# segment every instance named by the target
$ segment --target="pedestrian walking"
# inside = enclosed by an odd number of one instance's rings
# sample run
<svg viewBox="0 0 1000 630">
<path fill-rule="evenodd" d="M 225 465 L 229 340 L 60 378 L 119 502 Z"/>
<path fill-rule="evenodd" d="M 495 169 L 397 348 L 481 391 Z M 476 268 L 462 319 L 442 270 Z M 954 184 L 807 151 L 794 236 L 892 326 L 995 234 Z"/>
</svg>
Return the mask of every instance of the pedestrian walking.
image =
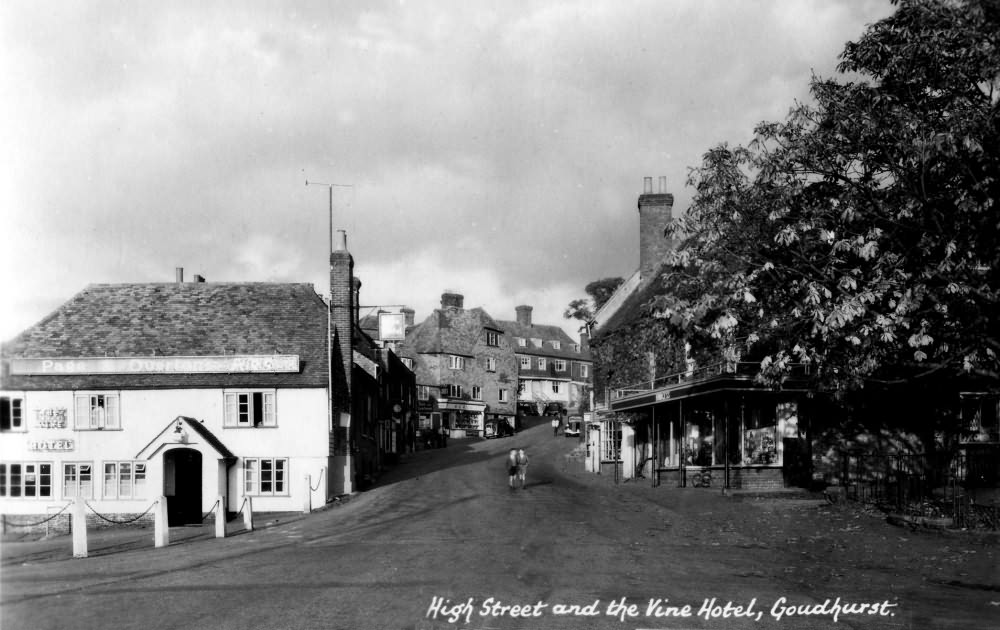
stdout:
<svg viewBox="0 0 1000 630">
<path fill-rule="evenodd" d="M 511 448 L 507 458 L 507 464 L 509 479 L 509 487 L 512 492 L 515 488 L 515 482 L 518 470 L 517 457 L 517 449 Z"/>
<path fill-rule="evenodd" d="M 519 449 L 517 452 L 516 463 L 517 461 L 517 478 L 520 483 L 522 490 L 525 487 L 526 471 L 528 464 L 528 457 L 523 449 Z"/>
<path fill-rule="evenodd" d="M 554 437 L 558 435 L 558 429 L 560 425 L 560 421 L 558 416 L 554 416 L 551 422 L 551 425 L 553 429 L 553 435 Z"/>
</svg>

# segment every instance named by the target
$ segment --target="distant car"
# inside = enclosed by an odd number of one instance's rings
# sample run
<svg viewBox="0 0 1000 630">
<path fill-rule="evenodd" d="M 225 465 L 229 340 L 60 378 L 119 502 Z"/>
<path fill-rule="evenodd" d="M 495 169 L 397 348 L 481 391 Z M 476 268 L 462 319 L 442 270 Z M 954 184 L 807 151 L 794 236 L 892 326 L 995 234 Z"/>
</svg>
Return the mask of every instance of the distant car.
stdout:
<svg viewBox="0 0 1000 630">
<path fill-rule="evenodd" d="M 545 407 L 543 414 L 545 416 L 556 416 L 560 417 L 565 414 L 564 407 L 559 403 L 548 403 Z"/>
<path fill-rule="evenodd" d="M 567 421 L 564 431 L 564 437 L 580 437 L 583 422 L 582 417 L 572 416 Z"/>
<path fill-rule="evenodd" d="M 537 406 L 535 403 L 527 402 L 519 402 L 517 405 L 517 411 L 520 415 L 525 416 L 535 416 L 539 415 Z"/>
</svg>

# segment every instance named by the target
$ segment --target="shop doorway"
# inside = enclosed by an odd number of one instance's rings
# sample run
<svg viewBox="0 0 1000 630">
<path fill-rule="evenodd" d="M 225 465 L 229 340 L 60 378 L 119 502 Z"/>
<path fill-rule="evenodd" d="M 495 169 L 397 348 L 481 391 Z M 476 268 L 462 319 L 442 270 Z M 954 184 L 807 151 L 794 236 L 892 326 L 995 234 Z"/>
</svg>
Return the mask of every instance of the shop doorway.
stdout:
<svg viewBox="0 0 1000 630">
<path fill-rule="evenodd" d="M 164 495 L 167 500 L 168 526 L 201 523 L 202 483 L 202 456 L 200 452 L 190 448 L 181 448 L 168 451 L 164 454 Z"/>
</svg>

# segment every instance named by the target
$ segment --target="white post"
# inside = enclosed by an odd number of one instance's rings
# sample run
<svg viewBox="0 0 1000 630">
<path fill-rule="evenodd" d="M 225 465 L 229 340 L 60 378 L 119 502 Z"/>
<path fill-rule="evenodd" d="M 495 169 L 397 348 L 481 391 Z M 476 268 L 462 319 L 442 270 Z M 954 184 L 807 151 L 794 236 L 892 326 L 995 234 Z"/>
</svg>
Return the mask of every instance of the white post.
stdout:
<svg viewBox="0 0 1000 630">
<path fill-rule="evenodd" d="M 226 535 L 226 510 L 225 510 L 223 497 L 220 495 L 217 499 L 215 518 L 215 538 L 224 538 Z"/>
<path fill-rule="evenodd" d="M 245 503 L 243 509 L 243 518 L 246 531 L 253 531 L 252 499 L 248 495 L 245 498 Z"/>
<path fill-rule="evenodd" d="M 86 558 L 88 555 L 88 548 L 86 518 L 84 499 L 78 496 L 74 502 L 71 517 L 71 521 L 73 545 L 73 558 Z"/>
<path fill-rule="evenodd" d="M 311 475 L 306 474 L 304 478 L 304 491 L 303 512 L 307 514 L 311 512 L 311 495 L 312 491 L 311 484 Z"/>
<path fill-rule="evenodd" d="M 167 500 L 165 496 L 159 496 L 154 509 L 154 547 L 164 547 L 169 545 L 169 530 L 168 519 Z"/>
</svg>

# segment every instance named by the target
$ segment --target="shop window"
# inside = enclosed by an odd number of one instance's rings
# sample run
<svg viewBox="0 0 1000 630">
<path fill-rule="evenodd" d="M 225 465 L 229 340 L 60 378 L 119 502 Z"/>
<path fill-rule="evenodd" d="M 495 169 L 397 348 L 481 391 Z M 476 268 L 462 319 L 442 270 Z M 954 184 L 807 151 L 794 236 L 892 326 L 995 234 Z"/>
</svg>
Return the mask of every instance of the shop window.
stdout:
<svg viewBox="0 0 1000 630">
<path fill-rule="evenodd" d="M 271 427 L 276 426 L 275 395 L 274 391 L 254 391 L 250 392 L 224 392 L 225 410 L 224 427 Z"/>
<path fill-rule="evenodd" d="M 44 498 L 52 496 L 52 464 L 37 462 L 9 462 L 0 464 L 0 497 L 31 498 Z"/>
<path fill-rule="evenodd" d="M 75 396 L 75 414 L 74 425 L 77 430 L 99 430 L 108 429 L 115 430 L 120 429 L 119 397 L 117 393 L 77 392 Z"/>
<path fill-rule="evenodd" d="M 621 423 L 617 421 L 609 421 L 602 422 L 602 426 L 600 434 L 601 438 L 601 453 L 602 461 L 621 461 L 621 450 L 622 436 Z"/>
<path fill-rule="evenodd" d="M 472 400 L 482 400 L 482 388 L 479 386 L 472 386 Z"/>
<path fill-rule="evenodd" d="M 104 462 L 104 469 L 103 499 L 134 499 L 143 498 L 146 493 L 146 463 L 135 461 L 120 461 L 116 462 Z"/>
<path fill-rule="evenodd" d="M 84 498 L 93 498 L 93 465 L 90 463 L 63 463 L 63 498 L 81 497 Z"/>
<path fill-rule="evenodd" d="M 963 431 L 961 441 L 969 443 L 1000 442 L 1000 397 L 980 394 L 963 394 L 961 400 L 962 427 Z"/>
<path fill-rule="evenodd" d="M 566 371 L 566 362 L 563 360 L 554 360 L 554 367 L 556 371 Z"/>
<path fill-rule="evenodd" d="M 766 406 L 750 408 L 744 418 L 744 433 L 743 440 L 744 456 L 743 463 L 749 465 L 766 465 L 778 463 L 776 407 Z"/>
<path fill-rule="evenodd" d="M 714 415 L 710 410 L 694 409 L 691 414 L 686 426 L 685 460 L 688 465 L 701 466 L 711 466 L 714 462 L 714 447 L 715 443 L 714 420 Z"/>
<path fill-rule="evenodd" d="M 496 372 L 496 357 L 487 357 L 485 363 L 486 371 L 491 372 Z"/>
<path fill-rule="evenodd" d="M 244 458 L 244 486 L 245 494 L 256 496 L 287 495 L 288 491 L 287 484 L 288 462 L 287 458 Z"/>
<path fill-rule="evenodd" d="M 24 430 L 23 417 L 23 399 L 18 397 L 12 397 L 4 396 L 0 398 L 0 431 L 19 431 Z"/>
</svg>

